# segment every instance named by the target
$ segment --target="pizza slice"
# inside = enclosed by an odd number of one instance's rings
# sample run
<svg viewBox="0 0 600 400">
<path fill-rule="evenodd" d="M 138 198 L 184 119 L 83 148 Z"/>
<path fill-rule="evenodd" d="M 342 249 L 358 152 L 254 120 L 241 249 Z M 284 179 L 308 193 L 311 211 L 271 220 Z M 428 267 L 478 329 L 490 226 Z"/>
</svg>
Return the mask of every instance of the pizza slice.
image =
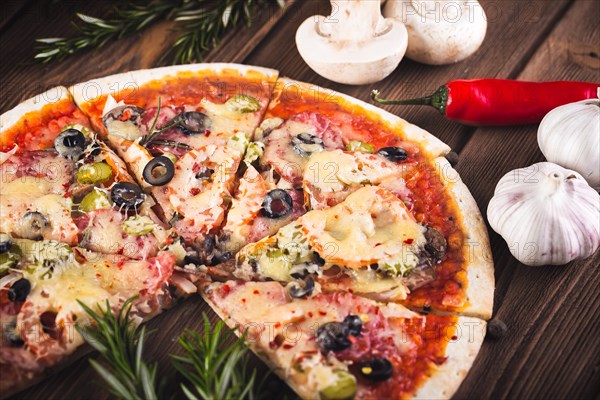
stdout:
<svg viewBox="0 0 600 400">
<path fill-rule="evenodd" d="M 396 304 L 383 304 L 345 292 L 313 295 L 307 298 L 298 299 L 276 282 L 230 282 L 211 284 L 204 289 L 204 297 L 218 314 L 239 333 L 245 332 L 250 348 L 304 399 L 362 399 L 449 398 L 458 387 L 472 364 L 483 341 L 486 322 L 477 318 L 418 314 Z"/>
<path fill-rule="evenodd" d="M 169 221 L 186 245 L 203 254 L 213 247 L 215 233 L 222 225 L 237 183 L 236 174 L 254 132 L 265 112 L 277 75 L 274 70 L 230 64 L 198 64 L 137 71 L 108 77 L 75 85 L 70 89 L 78 105 L 90 118 L 95 126 L 128 164 L 135 177 L 145 190 L 156 198 L 160 216 L 164 222 Z M 93 96 L 89 96 L 91 88 L 97 88 Z M 208 263 L 211 257 L 201 259 Z"/>
<path fill-rule="evenodd" d="M 77 245 L 106 254 L 122 254 L 132 258 L 144 259 L 155 256 L 169 241 L 169 231 L 153 212 L 154 200 L 144 194 L 129 174 L 124 162 L 97 137 L 90 127 L 86 117 L 76 108 L 66 88 L 58 87 L 29 100 L 0 116 L 0 155 L 0 172 L 2 183 L 0 194 L 0 231 L 19 238 L 55 240 L 73 246 Z"/>
<path fill-rule="evenodd" d="M 375 107 L 338 93 L 312 85 L 283 78 L 277 81 L 265 118 L 255 132 L 255 141 L 248 146 L 254 156 L 249 160 L 258 174 L 252 173 L 252 181 L 246 183 L 246 177 L 242 178 L 244 190 L 252 190 L 256 205 L 247 209 L 245 213 L 234 213 L 233 218 L 228 218 L 220 242 L 222 248 L 235 249 L 273 234 L 284 225 L 310 209 L 319 209 L 337 204 L 353 191 L 367 184 L 375 184 L 388 188 L 408 202 L 410 194 L 404 178 L 421 165 L 446 154 L 449 150 L 448 146 L 423 130 Z M 272 213 L 268 209 L 274 198 L 280 212 Z M 246 207 L 234 197 L 233 206 Z M 257 207 L 258 202 L 266 207 Z"/>
<path fill-rule="evenodd" d="M 0 324 L 2 332 L 0 340 L 0 385 L 3 395 L 19 390 L 40 378 L 52 367 L 64 361 L 85 342 L 75 327 L 84 327 L 92 322 L 79 303 L 80 301 L 93 308 L 99 304 L 104 307 L 107 302 L 114 311 L 118 311 L 129 297 L 137 296 L 133 303 L 132 314 L 137 322 L 148 319 L 169 307 L 180 292 L 171 288 L 183 277 L 175 269 L 175 255 L 164 251 L 144 260 L 131 259 L 121 255 L 105 255 L 55 241 L 19 239 L 2 234 L 0 245 L 3 272 L 0 281 Z"/>
</svg>

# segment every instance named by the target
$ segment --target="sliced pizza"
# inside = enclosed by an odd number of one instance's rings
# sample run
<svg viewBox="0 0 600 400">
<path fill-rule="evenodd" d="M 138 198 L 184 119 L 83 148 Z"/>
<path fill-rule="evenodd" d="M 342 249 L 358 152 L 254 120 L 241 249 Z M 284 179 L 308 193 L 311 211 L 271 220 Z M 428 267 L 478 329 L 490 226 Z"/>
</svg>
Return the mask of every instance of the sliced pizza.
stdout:
<svg viewBox="0 0 600 400">
<path fill-rule="evenodd" d="M 108 305 L 117 312 L 128 298 L 138 296 L 133 303 L 132 314 L 138 322 L 151 318 L 172 304 L 176 293 L 171 287 L 176 285 L 175 256 L 168 252 L 160 252 L 156 256 L 143 260 L 131 259 L 121 255 L 105 255 L 55 241 L 19 239 L 2 234 L 2 267 L 8 267 L 8 273 L 0 279 L 0 320 L 3 334 L 0 340 L 0 386 L 3 394 L 19 389 L 42 375 L 48 367 L 55 366 L 79 348 L 85 342 L 75 326 L 84 327 L 91 323 L 90 317 L 80 305 L 80 301 L 93 308 Z"/>
<path fill-rule="evenodd" d="M 231 282 L 211 284 L 204 289 L 204 296 L 219 316 L 240 333 L 244 333 L 251 349 L 304 399 L 362 399 L 449 398 L 459 386 L 474 360 L 483 340 L 486 322 L 475 318 L 418 314 L 396 304 L 383 304 L 345 292 L 313 295 L 300 300 L 276 282 Z"/>
<path fill-rule="evenodd" d="M 96 136 L 84 115 L 75 107 L 66 88 L 58 87 L 25 102 L 1 116 L 0 137 L 2 141 L 0 171 L 2 186 L 0 193 L 0 231 L 20 238 L 56 240 L 72 246 L 76 245 L 107 254 L 122 254 L 128 257 L 142 259 L 152 257 L 169 241 L 169 232 L 153 211 L 154 200 L 144 194 L 128 173 L 125 163 Z"/>
<path fill-rule="evenodd" d="M 169 221 L 188 246 L 204 253 L 206 241 L 213 242 L 215 231 L 223 224 L 236 184 L 235 177 L 249 142 L 265 111 L 277 76 L 277 71 L 230 64 L 198 64 L 137 71 L 99 79 L 76 85 L 70 89 L 77 103 L 128 164 L 139 183 L 156 198 L 163 222 Z M 90 88 L 97 88 L 93 96 L 89 96 Z M 205 258 L 201 261 L 210 262 L 213 257 Z"/>
</svg>

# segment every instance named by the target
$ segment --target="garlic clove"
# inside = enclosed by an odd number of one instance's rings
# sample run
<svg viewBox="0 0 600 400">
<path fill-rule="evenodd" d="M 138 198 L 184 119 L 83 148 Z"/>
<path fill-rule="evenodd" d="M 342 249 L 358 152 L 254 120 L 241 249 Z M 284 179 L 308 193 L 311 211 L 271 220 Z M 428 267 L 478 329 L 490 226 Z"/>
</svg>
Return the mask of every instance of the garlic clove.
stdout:
<svg viewBox="0 0 600 400">
<path fill-rule="evenodd" d="M 565 264 L 575 259 L 590 257 L 600 245 L 600 195 L 588 185 L 584 178 L 578 173 L 547 162 L 543 162 L 507 173 L 499 182 L 487 210 L 488 220 L 492 228 L 505 239 L 513 256 L 524 264 L 532 266 Z"/>
<path fill-rule="evenodd" d="M 581 173 L 591 186 L 598 191 L 600 190 L 600 99 L 590 99 L 561 106 L 549 112 L 539 125 L 537 138 L 539 147 L 548 161 L 558 164 L 566 168 L 572 169 Z"/>
</svg>

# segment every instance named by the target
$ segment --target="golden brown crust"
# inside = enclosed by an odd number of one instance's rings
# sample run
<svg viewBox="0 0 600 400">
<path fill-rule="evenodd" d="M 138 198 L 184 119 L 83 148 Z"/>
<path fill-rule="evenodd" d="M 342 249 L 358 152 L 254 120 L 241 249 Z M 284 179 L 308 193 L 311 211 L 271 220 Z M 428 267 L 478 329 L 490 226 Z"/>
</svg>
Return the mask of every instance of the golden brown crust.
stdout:
<svg viewBox="0 0 600 400">
<path fill-rule="evenodd" d="M 466 289 L 467 305 L 459 314 L 466 315 L 487 319 L 491 318 L 493 307 L 493 302 L 495 283 L 493 262 L 487 229 L 479 209 L 469 190 L 462 181 L 457 171 L 453 169 L 444 157 L 435 158 L 436 167 L 449 193 L 456 203 L 460 211 L 462 218 L 463 232 L 465 236 L 465 251 L 468 264 L 466 268 L 468 285 Z"/>
<path fill-rule="evenodd" d="M 447 345 L 445 354 L 447 358 L 445 363 L 432 369 L 424 382 L 414 395 L 414 399 L 447 399 L 451 397 L 460 385 L 470 369 L 479 351 L 485 336 L 485 332 L 486 322 L 477 318 L 465 317 L 460 316 L 458 319 L 455 332 L 456 340 L 451 340 Z"/>
</svg>

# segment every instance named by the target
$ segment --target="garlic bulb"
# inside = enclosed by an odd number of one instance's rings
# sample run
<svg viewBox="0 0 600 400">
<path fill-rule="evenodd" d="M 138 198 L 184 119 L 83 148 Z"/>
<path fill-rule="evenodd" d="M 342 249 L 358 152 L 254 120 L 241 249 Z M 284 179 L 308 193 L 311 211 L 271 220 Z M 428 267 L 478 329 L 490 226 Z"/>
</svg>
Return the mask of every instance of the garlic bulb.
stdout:
<svg viewBox="0 0 600 400">
<path fill-rule="evenodd" d="M 580 173 L 595 190 L 600 190 L 600 99 L 590 99 L 561 106 L 549 112 L 542 121 L 538 130 L 538 144 L 545 157 L 549 161 L 574 170 Z"/>
<path fill-rule="evenodd" d="M 548 162 L 541 162 L 526 168 L 514 170 L 508 173 L 499 181 L 488 207 L 487 214 L 491 227 L 502 236 L 507 243 L 513 256 L 526 265 L 536 266 L 543 265 L 562 265 L 572 260 L 592 256 L 600 244 L 600 195 L 590 187 L 579 173 Z"/>
</svg>

